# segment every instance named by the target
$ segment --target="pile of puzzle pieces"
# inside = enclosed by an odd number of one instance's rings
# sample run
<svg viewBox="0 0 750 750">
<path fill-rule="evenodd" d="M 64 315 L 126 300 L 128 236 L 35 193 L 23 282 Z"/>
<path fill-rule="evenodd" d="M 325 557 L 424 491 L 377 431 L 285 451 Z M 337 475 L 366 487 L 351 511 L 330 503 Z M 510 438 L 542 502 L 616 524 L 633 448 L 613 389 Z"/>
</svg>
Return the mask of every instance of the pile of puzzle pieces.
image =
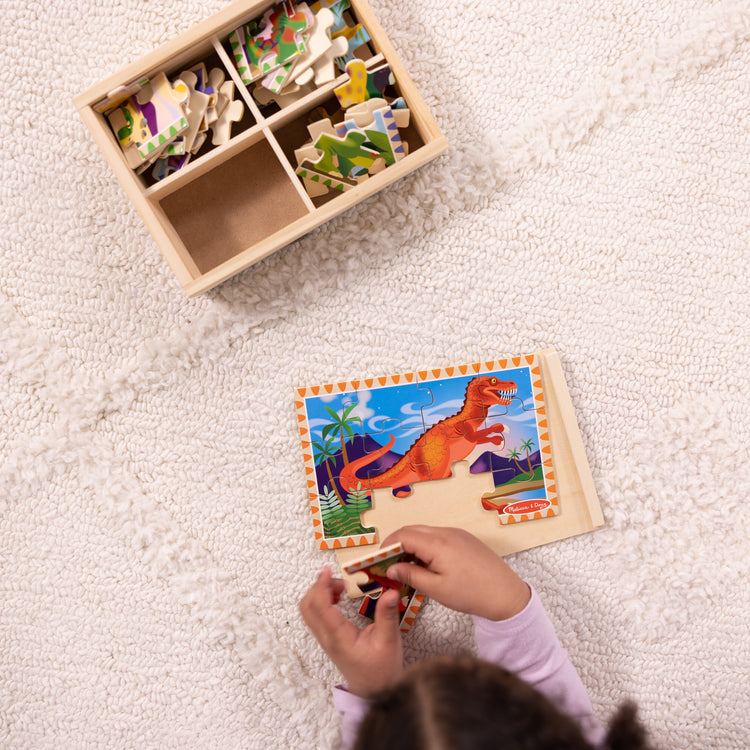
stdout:
<svg viewBox="0 0 750 750">
<path fill-rule="evenodd" d="M 318 86 L 333 81 L 338 74 L 336 68 L 341 72 L 353 57 L 356 49 L 369 41 L 369 36 L 361 24 L 348 25 L 344 15 L 349 7 L 349 0 L 318 0 L 310 5 L 304 2 L 295 3 L 291 0 L 283 0 L 269 9 L 261 18 L 237 28 L 229 37 L 233 58 L 241 79 L 252 91 L 256 100 L 262 107 L 273 101 L 282 106 L 301 98 Z"/>
<path fill-rule="evenodd" d="M 385 97 L 385 89 L 395 82 L 389 65 L 384 65 L 369 71 L 363 61 L 355 59 L 347 63 L 346 70 L 349 79 L 334 90 L 343 114 L 339 122 L 333 123 L 328 116 L 309 123 L 308 128 L 311 140 L 296 151 L 297 171 L 310 197 L 324 195 L 331 191 L 346 191 L 380 171 L 402 159 L 406 155 L 407 146 L 398 129 L 408 127 L 410 114 L 404 99 L 400 97 L 389 100 Z"/>
<path fill-rule="evenodd" d="M 171 82 L 164 72 L 112 92 L 95 108 L 106 116 L 130 167 L 140 175 L 152 167 L 152 176 L 157 181 L 184 167 L 203 145 L 211 131 L 213 146 L 221 145 L 229 140 L 232 123 L 240 120 L 244 112 L 244 102 L 234 99 L 235 88 L 232 80 L 226 80 L 226 73 L 218 67 L 207 72 L 205 64 L 200 63 L 180 72 Z"/>
</svg>

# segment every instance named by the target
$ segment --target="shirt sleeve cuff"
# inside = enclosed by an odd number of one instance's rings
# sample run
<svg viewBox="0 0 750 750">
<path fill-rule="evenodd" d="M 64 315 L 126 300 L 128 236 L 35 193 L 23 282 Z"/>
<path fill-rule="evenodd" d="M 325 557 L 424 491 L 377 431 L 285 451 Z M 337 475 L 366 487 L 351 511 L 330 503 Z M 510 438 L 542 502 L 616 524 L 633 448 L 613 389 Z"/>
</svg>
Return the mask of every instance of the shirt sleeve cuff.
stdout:
<svg viewBox="0 0 750 750">
<path fill-rule="evenodd" d="M 349 692 L 347 685 L 343 684 L 333 687 L 333 699 L 335 708 L 341 719 L 341 726 L 342 748 L 346 749 L 353 747 L 361 723 L 370 708 L 370 702 L 366 699 Z"/>
</svg>

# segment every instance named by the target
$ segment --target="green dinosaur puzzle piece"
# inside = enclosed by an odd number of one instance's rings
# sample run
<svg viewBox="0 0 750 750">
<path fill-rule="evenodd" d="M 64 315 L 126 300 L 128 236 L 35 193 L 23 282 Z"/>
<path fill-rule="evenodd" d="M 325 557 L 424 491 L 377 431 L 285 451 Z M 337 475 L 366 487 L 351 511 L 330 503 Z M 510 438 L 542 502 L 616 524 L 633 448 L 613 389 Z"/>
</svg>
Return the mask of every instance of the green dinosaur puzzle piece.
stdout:
<svg viewBox="0 0 750 750">
<path fill-rule="evenodd" d="M 379 152 L 365 145 L 367 138 L 364 133 L 357 131 L 350 131 L 343 137 L 339 137 L 323 132 L 314 143 L 315 147 L 324 153 L 315 164 L 316 168 L 325 172 L 337 172 L 346 177 L 361 173 L 366 172 L 376 159 L 380 156 Z"/>
</svg>

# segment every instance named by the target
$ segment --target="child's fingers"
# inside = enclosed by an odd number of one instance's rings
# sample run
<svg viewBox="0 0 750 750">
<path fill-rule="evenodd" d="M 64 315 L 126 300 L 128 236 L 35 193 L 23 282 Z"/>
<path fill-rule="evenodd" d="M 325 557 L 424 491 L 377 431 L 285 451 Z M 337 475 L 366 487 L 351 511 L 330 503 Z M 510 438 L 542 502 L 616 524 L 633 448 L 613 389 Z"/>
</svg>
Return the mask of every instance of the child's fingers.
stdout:
<svg viewBox="0 0 750 750">
<path fill-rule="evenodd" d="M 397 563 L 390 566 L 387 572 L 388 577 L 425 594 L 431 595 L 439 582 L 440 576 L 432 572 L 420 565 L 413 563 Z"/>
<path fill-rule="evenodd" d="M 383 644 L 389 644 L 399 639 L 400 635 L 399 627 L 400 623 L 400 614 L 398 605 L 399 601 L 399 593 L 394 589 L 389 589 L 382 593 L 377 602 L 374 615 L 374 637 Z"/>
<path fill-rule="evenodd" d="M 319 642 L 325 649 L 333 633 L 342 634 L 342 629 L 346 629 L 348 625 L 356 629 L 356 627 L 344 617 L 335 605 L 343 587 L 342 582 L 338 581 L 342 588 L 338 587 L 336 579 L 332 579 L 331 568 L 325 567 L 299 604 L 299 609 L 302 617 L 308 627 Z"/>
<path fill-rule="evenodd" d="M 435 555 L 435 545 L 439 537 L 439 530 L 433 527 L 422 525 L 405 526 L 389 535 L 382 543 L 383 547 L 400 541 L 407 552 L 414 555 L 428 566 Z"/>
</svg>

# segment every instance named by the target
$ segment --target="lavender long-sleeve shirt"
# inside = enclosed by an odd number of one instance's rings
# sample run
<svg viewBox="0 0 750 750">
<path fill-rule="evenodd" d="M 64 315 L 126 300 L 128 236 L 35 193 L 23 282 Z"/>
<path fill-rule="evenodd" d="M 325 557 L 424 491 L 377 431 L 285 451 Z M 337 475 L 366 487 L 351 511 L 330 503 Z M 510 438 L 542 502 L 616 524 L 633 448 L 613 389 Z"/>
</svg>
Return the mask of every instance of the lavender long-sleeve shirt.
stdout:
<svg viewBox="0 0 750 750">
<path fill-rule="evenodd" d="M 475 633 L 479 656 L 512 672 L 547 696 L 558 708 L 578 722 L 585 736 L 594 747 L 601 747 L 605 737 L 605 729 L 594 715 L 590 700 L 581 680 L 559 640 L 538 596 L 532 587 L 530 601 L 522 612 L 507 620 L 493 621 L 478 617 L 474 617 Z M 341 685 L 334 688 L 334 704 L 342 720 L 342 742 L 344 750 L 353 747 L 359 726 L 369 708 L 369 701 L 350 693 Z"/>
</svg>

